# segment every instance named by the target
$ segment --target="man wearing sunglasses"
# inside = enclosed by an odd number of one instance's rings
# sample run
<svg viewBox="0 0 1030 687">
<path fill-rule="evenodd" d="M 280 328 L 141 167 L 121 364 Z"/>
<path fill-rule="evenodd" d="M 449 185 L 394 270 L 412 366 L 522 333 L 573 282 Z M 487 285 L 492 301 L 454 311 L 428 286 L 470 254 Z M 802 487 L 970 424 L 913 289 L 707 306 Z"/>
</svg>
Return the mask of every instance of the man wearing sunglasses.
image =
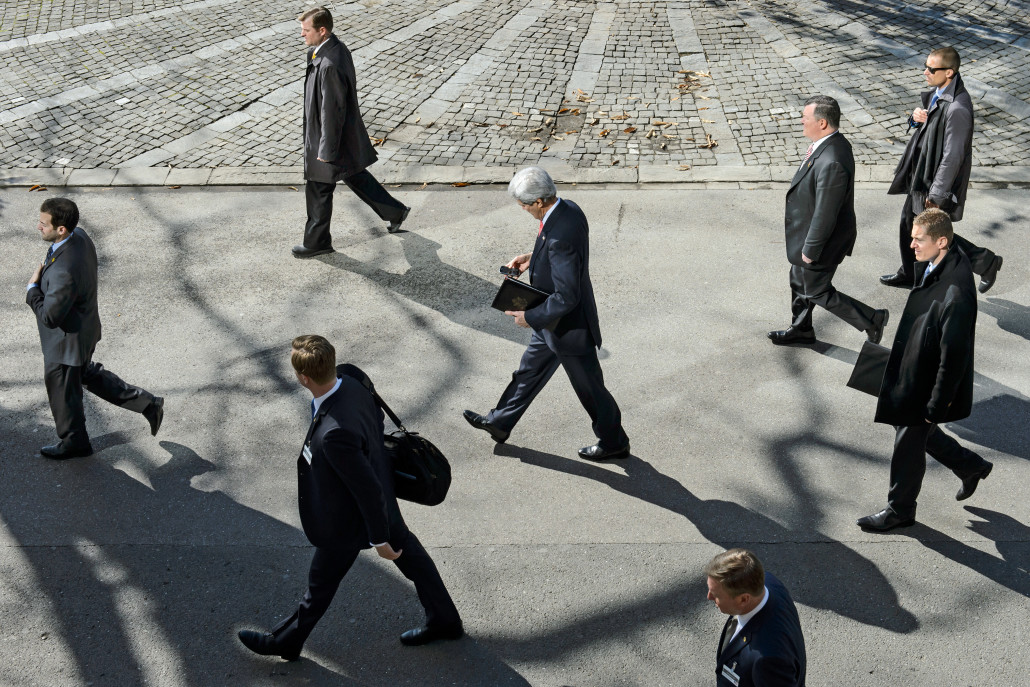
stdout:
<svg viewBox="0 0 1030 687">
<path fill-rule="evenodd" d="M 915 109 L 909 119 L 909 126 L 914 132 L 898 165 L 888 194 L 907 194 L 900 221 L 899 244 L 902 264 L 895 274 L 881 276 L 880 281 L 885 285 L 911 289 L 915 279 L 913 267 L 916 258 L 910 246 L 913 219 L 925 209 L 939 208 L 947 212 L 954 222 L 962 218 L 972 163 L 971 146 L 973 131 L 972 102 L 959 74 L 960 60 L 958 52 L 951 46 L 932 51 L 927 58 L 923 74 L 931 89 L 921 94 L 921 107 Z M 1003 260 L 991 251 L 977 246 L 955 233 L 954 244 L 969 258 L 974 273 L 980 275 L 979 292 L 985 293 L 994 285 Z"/>
</svg>

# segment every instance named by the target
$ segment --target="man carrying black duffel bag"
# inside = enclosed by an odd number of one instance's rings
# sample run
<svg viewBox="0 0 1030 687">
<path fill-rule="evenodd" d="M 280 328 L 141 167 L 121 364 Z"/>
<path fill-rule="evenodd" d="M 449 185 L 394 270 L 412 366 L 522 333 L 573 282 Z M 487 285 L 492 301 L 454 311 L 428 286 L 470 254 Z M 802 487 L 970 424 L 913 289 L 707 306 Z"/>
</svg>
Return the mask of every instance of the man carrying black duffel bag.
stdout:
<svg viewBox="0 0 1030 687">
<path fill-rule="evenodd" d="M 414 583 L 419 599 L 426 611 L 426 624 L 401 634 L 400 641 L 406 645 L 421 645 L 439 639 L 457 639 L 464 635 L 461 619 L 429 554 L 405 524 L 395 497 L 392 468 L 385 455 L 383 413 L 366 386 L 336 367 L 335 349 L 324 337 L 307 334 L 293 339 L 291 361 L 299 382 L 312 393 L 311 421 L 298 461 L 298 494 L 301 520 L 306 537 L 316 547 L 309 574 L 309 587 L 296 611 L 267 634 L 245 629 L 239 632 L 240 641 L 252 652 L 294 660 L 299 657 L 303 644 L 331 602 L 340 583 L 362 549 L 374 547 L 379 555 L 394 562 L 403 575 Z"/>
</svg>

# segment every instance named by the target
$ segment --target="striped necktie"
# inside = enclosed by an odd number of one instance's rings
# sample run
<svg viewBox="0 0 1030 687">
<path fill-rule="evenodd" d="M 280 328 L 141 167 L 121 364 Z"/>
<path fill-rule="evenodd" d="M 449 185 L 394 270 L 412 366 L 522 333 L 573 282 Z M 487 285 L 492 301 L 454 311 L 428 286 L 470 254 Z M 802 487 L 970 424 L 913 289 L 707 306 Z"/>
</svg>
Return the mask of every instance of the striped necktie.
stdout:
<svg viewBox="0 0 1030 687">
<path fill-rule="evenodd" d="M 50 260 L 54 252 L 55 248 L 54 249 L 54 244 L 51 244 L 51 245 L 48 249 L 46 256 L 44 260 L 44 264 L 49 263 Z"/>
<path fill-rule="evenodd" d="M 814 147 L 814 143 L 812 143 L 808 148 L 805 156 L 804 161 L 807 162 L 813 151 Z"/>
</svg>

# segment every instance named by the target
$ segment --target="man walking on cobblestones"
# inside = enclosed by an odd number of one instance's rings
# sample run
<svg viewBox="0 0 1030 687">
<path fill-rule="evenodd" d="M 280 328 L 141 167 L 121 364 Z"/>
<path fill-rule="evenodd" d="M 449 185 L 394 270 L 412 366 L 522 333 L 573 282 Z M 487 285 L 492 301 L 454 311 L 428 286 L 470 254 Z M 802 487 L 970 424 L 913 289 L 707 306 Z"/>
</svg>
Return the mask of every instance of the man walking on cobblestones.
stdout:
<svg viewBox="0 0 1030 687">
<path fill-rule="evenodd" d="M 921 94 L 921 107 L 914 110 L 908 121 L 914 132 L 898 165 L 888 194 L 907 194 L 900 221 L 899 244 L 902 264 L 895 274 L 881 276 L 880 281 L 885 285 L 912 289 L 914 282 L 913 265 L 916 259 L 910 245 L 913 219 L 925 209 L 939 208 L 947 212 L 954 222 L 962 219 L 972 161 L 973 112 L 971 99 L 959 74 L 960 60 L 958 52 L 952 46 L 931 51 L 925 62 L 924 77 L 932 89 Z M 991 251 L 977 246 L 956 234 L 953 242 L 969 259 L 974 273 L 981 276 L 979 291 L 984 294 L 993 286 L 1003 259 Z"/>
<path fill-rule="evenodd" d="M 342 181 L 382 219 L 389 222 L 388 231 L 395 234 L 411 210 L 392 197 L 366 169 L 378 159 L 361 118 L 357 97 L 355 69 L 349 50 L 332 32 L 333 20 L 329 10 L 318 6 L 299 15 L 304 43 L 309 47 L 304 92 L 304 171 L 306 182 L 307 219 L 303 245 L 293 247 L 294 257 L 307 258 L 333 252 L 330 229 L 333 195 L 337 182 Z"/>
<path fill-rule="evenodd" d="M 768 337 L 775 345 L 815 343 L 816 339 L 812 322 L 814 307 L 820 305 L 860 331 L 865 331 L 869 340 L 878 343 L 888 318 L 887 310 L 877 310 L 836 290 L 832 283 L 836 269 L 846 256 L 851 254 L 857 235 L 854 205 L 854 181 L 855 167 L 851 144 L 839 131 L 840 109 L 836 100 L 827 96 L 815 96 L 807 101 L 802 111 L 803 133 L 811 142 L 803 162 L 794 177 L 786 196 L 785 225 L 787 257 L 791 264 L 790 275 L 793 321 L 787 329 L 769 332 Z"/>
</svg>

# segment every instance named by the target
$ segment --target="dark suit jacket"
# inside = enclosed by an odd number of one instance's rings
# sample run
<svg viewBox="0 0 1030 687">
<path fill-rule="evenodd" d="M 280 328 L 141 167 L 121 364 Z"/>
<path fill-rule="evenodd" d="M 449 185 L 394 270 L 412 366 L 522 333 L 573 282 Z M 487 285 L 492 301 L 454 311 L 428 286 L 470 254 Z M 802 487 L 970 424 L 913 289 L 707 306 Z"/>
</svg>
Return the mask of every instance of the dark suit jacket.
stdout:
<svg viewBox="0 0 1030 687">
<path fill-rule="evenodd" d="M 306 179 L 327 183 L 339 181 L 363 170 L 376 161 L 377 157 L 361 118 L 357 97 L 355 70 L 349 49 L 332 34 L 324 45 L 319 48 L 315 59 L 311 59 L 312 49 L 308 53 L 308 62 L 305 80 L 304 109 L 304 167 Z"/>
<path fill-rule="evenodd" d="M 530 264 L 530 284 L 551 294 L 543 303 L 525 313 L 526 322 L 535 330 L 541 332 L 549 348 L 554 351 L 572 355 L 585 354 L 602 343 L 596 306 L 589 274 L 589 247 L 588 224 L 584 214 L 577 204 L 562 199 L 547 219 L 536 241 Z"/>
<path fill-rule="evenodd" d="M 299 508 L 303 529 L 309 541 L 319 548 L 369 548 L 370 544 L 386 542 L 405 530 L 394 494 L 391 470 L 386 458 L 383 441 L 383 414 L 368 391 L 354 378 L 338 372 L 342 381 L 338 390 L 323 402 L 311 424 L 303 445 L 312 453 L 310 466 L 302 451 L 298 459 L 298 486 Z"/>
<path fill-rule="evenodd" d="M 821 267 L 834 267 L 842 262 L 845 256 L 851 254 L 857 235 L 854 205 L 854 181 L 855 167 L 851 145 L 841 133 L 837 132 L 826 139 L 796 173 L 786 196 L 785 227 L 787 257 L 791 264 L 817 270 Z M 812 264 L 803 263 L 802 253 L 813 260 Z"/>
<path fill-rule="evenodd" d="M 26 302 L 35 312 L 45 365 L 57 365 L 82 366 L 89 362 L 97 343 L 101 337 L 101 326 L 97 302 L 97 254 L 94 244 L 83 229 L 76 228 L 67 241 L 54 252 L 42 271 L 39 286 L 27 290 Z"/>
<path fill-rule="evenodd" d="M 956 76 L 929 112 L 927 121 L 923 123 L 910 122 L 915 128 L 896 170 L 888 194 L 908 194 L 912 196 L 914 213 L 922 212 L 924 199 L 928 198 L 935 202 L 956 221 L 962 218 L 972 164 L 973 113 L 971 98 L 965 88 L 960 75 Z M 926 109 L 936 89 L 931 89 L 921 94 L 921 106 Z"/>
<path fill-rule="evenodd" d="M 914 287 L 909 294 L 892 347 L 878 399 L 875 421 L 900 426 L 922 425 L 928 419 L 936 423 L 961 420 L 970 414 L 973 400 L 975 326 L 977 313 L 977 297 L 971 265 L 960 249 L 951 249 L 924 282 Z M 927 263 L 915 263 L 915 272 L 921 278 Z"/>
<path fill-rule="evenodd" d="M 739 677 L 739 687 L 804 687 L 807 662 L 803 635 L 797 610 L 789 593 L 780 581 L 767 572 L 765 585 L 769 591 L 769 598 L 766 604 L 723 649 L 717 660 L 717 687 L 729 687 L 733 684 L 723 675 L 723 666 L 728 665 Z"/>
</svg>

